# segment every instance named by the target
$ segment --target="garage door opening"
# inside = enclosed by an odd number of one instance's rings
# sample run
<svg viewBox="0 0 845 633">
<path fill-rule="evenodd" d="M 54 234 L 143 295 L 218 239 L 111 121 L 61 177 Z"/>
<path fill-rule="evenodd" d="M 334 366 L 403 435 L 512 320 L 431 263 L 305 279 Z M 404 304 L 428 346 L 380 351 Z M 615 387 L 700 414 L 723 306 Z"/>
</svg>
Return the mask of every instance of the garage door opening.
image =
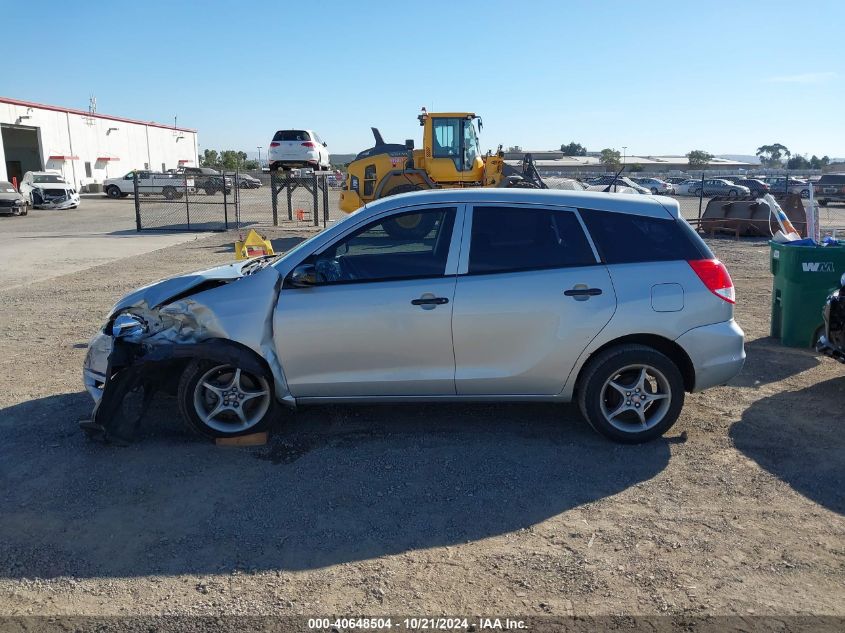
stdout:
<svg viewBox="0 0 845 633">
<path fill-rule="evenodd" d="M 0 130 L 5 157 L 5 161 L 8 180 L 15 178 L 20 182 L 24 173 L 28 171 L 38 171 L 43 169 L 43 163 L 38 140 L 38 128 L 21 126 L 1 125 Z"/>
</svg>

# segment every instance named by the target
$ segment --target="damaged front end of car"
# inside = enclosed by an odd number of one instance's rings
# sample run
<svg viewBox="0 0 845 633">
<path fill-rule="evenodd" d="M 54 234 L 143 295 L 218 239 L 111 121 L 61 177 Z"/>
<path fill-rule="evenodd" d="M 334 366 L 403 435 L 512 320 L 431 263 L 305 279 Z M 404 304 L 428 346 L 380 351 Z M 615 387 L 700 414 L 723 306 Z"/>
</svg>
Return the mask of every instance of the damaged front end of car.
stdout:
<svg viewBox="0 0 845 633">
<path fill-rule="evenodd" d="M 282 279 L 270 262 L 272 258 L 260 258 L 172 278 L 147 286 L 127 295 L 113 307 L 103 328 L 91 339 L 83 368 L 83 383 L 96 404 L 90 419 L 80 423 L 89 436 L 116 443 L 126 443 L 133 439 L 153 395 L 159 391 L 174 393 L 181 374 L 188 362 L 200 360 L 214 362 L 272 378 L 272 394 L 277 401 L 293 406 L 273 340 L 273 312 L 278 300 Z"/>
<path fill-rule="evenodd" d="M 839 282 L 842 287 L 830 295 L 827 300 L 823 311 L 825 326 L 825 331 L 816 344 L 816 350 L 845 364 L 845 274 Z"/>
</svg>

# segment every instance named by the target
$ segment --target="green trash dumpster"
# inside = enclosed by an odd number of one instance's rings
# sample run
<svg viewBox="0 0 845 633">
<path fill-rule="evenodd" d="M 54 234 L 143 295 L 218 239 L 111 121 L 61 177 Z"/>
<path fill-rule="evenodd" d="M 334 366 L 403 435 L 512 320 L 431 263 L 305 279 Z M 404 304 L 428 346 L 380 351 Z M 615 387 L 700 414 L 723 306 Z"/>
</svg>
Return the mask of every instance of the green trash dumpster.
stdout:
<svg viewBox="0 0 845 633">
<path fill-rule="evenodd" d="M 845 246 L 791 246 L 770 241 L 770 262 L 773 281 L 771 320 L 771 336 L 779 338 L 784 345 L 795 347 L 812 347 L 823 329 L 822 310 L 828 295 L 839 287 L 841 277 L 845 269 Z"/>
</svg>

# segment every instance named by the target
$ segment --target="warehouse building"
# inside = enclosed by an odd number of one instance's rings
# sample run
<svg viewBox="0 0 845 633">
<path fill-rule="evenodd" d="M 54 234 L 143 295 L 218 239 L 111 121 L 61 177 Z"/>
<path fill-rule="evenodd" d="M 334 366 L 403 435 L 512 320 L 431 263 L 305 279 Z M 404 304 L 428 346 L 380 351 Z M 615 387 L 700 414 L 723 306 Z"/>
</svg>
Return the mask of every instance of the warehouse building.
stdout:
<svg viewBox="0 0 845 633">
<path fill-rule="evenodd" d="M 26 171 L 53 170 L 60 172 L 80 190 L 93 190 L 107 178 L 119 176 L 134 169 L 164 170 L 197 165 L 198 150 L 196 130 L 102 114 L 95 112 L 41 104 L 0 97 L 0 180 L 20 179 Z"/>
</svg>

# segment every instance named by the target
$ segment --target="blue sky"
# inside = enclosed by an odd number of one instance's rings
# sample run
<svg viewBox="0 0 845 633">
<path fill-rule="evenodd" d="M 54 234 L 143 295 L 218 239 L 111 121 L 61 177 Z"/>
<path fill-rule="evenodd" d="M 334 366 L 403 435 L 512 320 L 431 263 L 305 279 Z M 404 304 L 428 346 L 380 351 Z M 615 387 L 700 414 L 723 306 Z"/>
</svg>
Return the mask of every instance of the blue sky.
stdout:
<svg viewBox="0 0 845 633">
<path fill-rule="evenodd" d="M 516 145 L 529 149 L 551 148 L 574 140 L 593 150 L 628 147 L 627 154 L 685 153 L 694 148 L 719 153 L 752 154 L 759 145 L 780 142 L 796 152 L 845 157 L 845 4 L 842 0 L 794 2 L 769 1 L 641 2 L 601 1 L 379 2 L 231 2 L 74 2 L 41 0 L 38 11 L 54 43 L 18 41 L 0 82 L 0 96 L 85 109 L 93 93 L 102 113 L 170 123 L 176 114 L 181 125 L 198 129 L 200 148 L 254 150 L 266 146 L 276 128 L 303 127 L 316 129 L 334 152 L 355 152 L 371 145 L 370 125 L 379 127 L 388 142 L 421 137 L 415 117 L 420 109 L 474 111 L 483 116 L 482 148 Z M 30 11 L 3 12 L 4 33 L 32 33 L 33 23 Z"/>
</svg>

